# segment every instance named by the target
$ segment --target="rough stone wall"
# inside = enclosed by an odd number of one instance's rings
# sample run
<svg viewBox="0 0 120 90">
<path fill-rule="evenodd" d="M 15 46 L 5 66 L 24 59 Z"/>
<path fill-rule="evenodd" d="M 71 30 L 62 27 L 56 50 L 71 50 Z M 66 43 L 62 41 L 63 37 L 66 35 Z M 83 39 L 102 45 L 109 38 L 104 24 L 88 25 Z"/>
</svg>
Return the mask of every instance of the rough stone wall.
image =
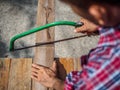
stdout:
<svg viewBox="0 0 120 90">
<path fill-rule="evenodd" d="M 9 42 L 11 37 L 15 35 L 30 29 L 34 27 L 35 27 L 36 21 L 37 5 L 37 0 L 0 0 L 0 57 L 4 57 L 8 55 L 8 57 L 32 57 L 34 53 L 34 50 L 32 49 L 28 49 L 20 51 L 12 52 L 13 53 L 8 52 Z M 35 42 L 35 35 L 33 35 L 35 34 L 31 35 L 27 37 L 21 39 L 17 41 L 16 40 L 15 46 L 18 47 L 23 47 L 29 44 L 34 44 Z"/>
<path fill-rule="evenodd" d="M 0 57 L 4 57 L 8 55 L 8 57 L 18 58 L 29 57 L 33 57 L 34 55 L 34 48 L 13 52 L 12 53 L 8 52 L 9 42 L 11 37 L 15 35 L 35 27 L 36 22 L 37 10 L 37 4 L 38 0 L 0 0 Z M 92 48 L 96 46 L 97 40 L 98 37 L 87 37 L 83 38 L 75 39 L 69 41 L 61 42 L 55 44 L 55 57 L 79 57 L 84 54 L 88 53 L 88 51 Z M 71 9 L 66 5 L 60 2 L 58 1 L 60 0 L 55 0 L 55 21 L 62 20 L 79 21 L 80 19 L 80 17 L 79 17 L 73 13 Z M 72 27 L 64 26 L 60 26 L 55 28 L 55 40 L 57 40 L 72 37 L 76 36 L 80 36 L 82 34 L 76 34 L 73 32 L 74 28 Z M 15 46 L 18 47 L 23 47 L 29 45 L 35 44 L 35 34 L 31 34 L 33 35 L 28 36 L 16 41 Z"/>
</svg>

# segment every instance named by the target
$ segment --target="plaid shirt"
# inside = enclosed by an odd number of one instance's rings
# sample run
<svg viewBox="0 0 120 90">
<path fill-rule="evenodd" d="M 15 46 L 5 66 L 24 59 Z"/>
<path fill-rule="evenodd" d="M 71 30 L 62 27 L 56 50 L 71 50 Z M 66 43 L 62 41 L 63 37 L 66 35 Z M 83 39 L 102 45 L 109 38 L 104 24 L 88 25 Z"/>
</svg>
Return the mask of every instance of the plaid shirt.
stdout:
<svg viewBox="0 0 120 90">
<path fill-rule="evenodd" d="M 99 29 L 100 35 L 100 39 L 98 44 L 96 48 L 92 49 L 89 54 L 85 57 L 82 57 L 82 62 L 84 58 L 84 61 L 86 63 L 81 63 L 83 64 L 83 68 L 82 71 L 74 71 L 67 75 L 65 83 L 65 87 L 64 90 L 120 90 L 120 24 L 118 27 L 112 28 L 101 28 Z M 85 61 L 87 60 L 88 62 Z"/>
</svg>

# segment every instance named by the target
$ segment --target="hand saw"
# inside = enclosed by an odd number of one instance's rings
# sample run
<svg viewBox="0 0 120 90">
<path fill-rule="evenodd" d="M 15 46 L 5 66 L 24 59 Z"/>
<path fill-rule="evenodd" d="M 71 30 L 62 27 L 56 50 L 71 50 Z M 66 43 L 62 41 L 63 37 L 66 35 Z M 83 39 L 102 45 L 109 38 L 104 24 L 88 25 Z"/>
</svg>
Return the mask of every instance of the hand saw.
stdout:
<svg viewBox="0 0 120 90">
<path fill-rule="evenodd" d="M 14 49 L 16 48 L 14 48 L 14 44 L 17 39 L 21 38 L 34 33 L 40 31 L 41 31 L 48 28 L 55 26 L 66 25 L 70 26 L 74 26 L 76 29 L 76 27 L 80 27 L 84 25 L 84 23 L 80 22 L 65 21 L 58 21 L 51 23 L 35 28 L 34 28 L 30 30 L 24 32 L 16 35 L 11 38 L 9 47 L 9 51 L 14 51 L 26 49 L 39 46 L 44 45 L 52 44 L 58 42 L 72 39 L 75 38 L 88 36 L 86 35 L 80 36 L 66 39 L 54 41 L 48 42 L 38 43 L 34 45 L 28 46 L 21 48 Z"/>
</svg>

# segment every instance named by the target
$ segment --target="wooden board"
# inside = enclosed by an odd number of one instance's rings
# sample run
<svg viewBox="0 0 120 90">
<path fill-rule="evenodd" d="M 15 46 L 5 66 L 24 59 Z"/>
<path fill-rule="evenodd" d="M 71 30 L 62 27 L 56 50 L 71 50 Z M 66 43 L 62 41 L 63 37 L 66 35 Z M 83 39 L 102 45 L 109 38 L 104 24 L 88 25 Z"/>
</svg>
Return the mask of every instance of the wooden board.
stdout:
<svg viewBox="0 0 120 90">
<path fill-rule="evenodd" d="M 54 5 L 55 7 L 54 3 L 54 0 L 39 0 L 38 2 L 38 6 L 37 21 L 37 26 L 41 26 L 54 21 Z M 38 47 L 34 50 L 36 50 L 35 52 L 34 63 L 41 64 L 46 66 L 50 66 L 52 63 L 54 59 L 54 45 L 50 45 L 48 46 L 44 46 Z M 45 30 L 44 30 L 37 33 L 36 38 L 36 43 L 51 41 L 55 40 L 54 39 L 54 28 L 50 28 Z M 38 83 L 33 81 L 33 90 L 46 90 L 47 88 L 42 86 Z"/>
<path fill-rule="evenodd" d="M 8 90 L 8 83 L 9 71 L 10 63 L 10 59 L 0 59 L 0 90 Z"/>
<path fill-rule="evenodd" d="M 30 75 L 31 77 L 31 70 L 32 58 L 15 59 L 11 59 L 5 58 L 4 59 L 0 59 L 0 90 L 36 90 L 31 88 L 33 87 L 32 85 L 32 81 Z M 66 74 L 67 74 L 72 71 L 76 70 L 80 70 L 81 69 L 80 64 L 80 59 L 78 58 L 59 58 L 54 60 L 58 61 L 57 62 L 58 73 L 58 77 L 63 80 L 65 80 Z M 39 84 L 38 82 L 38 86 L 42 86 Z M 48 88 L 45 89 L 48 90 Z M 39 89 L 42 87 L 38 88 Z M 50 90 L 52 90 L 51 88 Z M 67 71 L 64 71 L 65 70 Z"/>
<path fill-rule="evenodd" d="M 8 83 L 9 81 L 8 86 L 8 90 L 31 90 L 31 76 L 30 78 L 31 74 L 31 69 L 32 59 L 13 59 L 12 58 L 11 63 L 10 67 L 11 65 L 10 70 L 9 79 Z"/>
</svg>

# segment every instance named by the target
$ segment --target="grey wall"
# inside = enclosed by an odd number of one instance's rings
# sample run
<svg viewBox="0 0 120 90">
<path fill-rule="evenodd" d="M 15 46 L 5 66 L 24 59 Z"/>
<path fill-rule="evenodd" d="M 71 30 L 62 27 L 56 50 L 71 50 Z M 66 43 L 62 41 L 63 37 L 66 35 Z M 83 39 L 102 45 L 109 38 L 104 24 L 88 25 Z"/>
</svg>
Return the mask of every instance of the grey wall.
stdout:
<svg viewBox="0 0 120 90">
<path fill-rule="evenodd" d="M 15 35 L 35 27 L 36 22 L 37 4 L 37 0 L 0 0 L 0 57 L 6 57 L 4 56 L 20 58 L 27 57 L 33 57 L 34 55 L 34 48 L 10 53 L 8 52 L 9 42 L 11 37 Z M 88 53 L 88 51 L 92 48 L 96 46 L 97 40 L 98 37 L 87 37 L 83 38 L 75 39 L 69 41 L 61 42 L 55 44 L 55 57 L 79 57 L 84 54 Z M 61 20 L 80 21 L 80 17 L 79 17 L 73 13 L 71 9 L 66 5 L 65 5 L 57 0 L 55 0 L 55 19 L 56 21 Z M 60 26 L 55 28 L 55 40 L 57 40 L 72 37 L 79 36 L 82 34 L 76 34 L 73 32 L 74 28 L 72 27 Z M 16 41 L 15 46 L 18 47 L 23 47 L 29 45 L 31 45 L 35 43 L 35 34 L 31 34 L 33 35 L 28 36 Z"/>
</svg>

